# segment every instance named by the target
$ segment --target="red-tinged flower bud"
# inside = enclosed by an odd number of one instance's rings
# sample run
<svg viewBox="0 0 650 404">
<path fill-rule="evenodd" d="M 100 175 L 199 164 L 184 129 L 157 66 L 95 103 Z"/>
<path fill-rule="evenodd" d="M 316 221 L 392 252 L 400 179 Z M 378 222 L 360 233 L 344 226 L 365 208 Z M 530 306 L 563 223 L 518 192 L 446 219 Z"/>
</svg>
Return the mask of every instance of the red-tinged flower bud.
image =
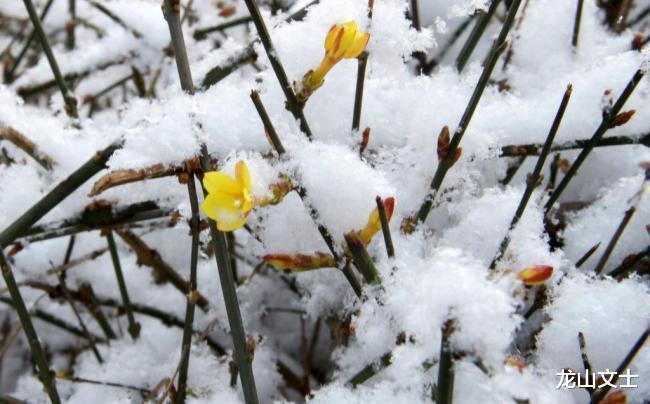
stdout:
<svg viewBox="0 0 650 404">
<path fill-rule="evenodd" d="M 526 364 L 518 359 L 512 356 L 508 356 L 506 359 L 505 364 L 511 366 L 516 367 L 520 372 L 524 369 L 526 368 Z"/>
<path fill-rule="evenodd" d="M 553 271 L 553 267 L 546 265 L 536 265 L 527 267 L 517 273 L 517 277 L 523 281 L 526 286 L 536 286 L 541 285 L 552 276 Z"/>
<path fill-rule="evenodd" d="M 335 267 L 336 265 L 333 255 L 320 252 L 317 252 L 312 255 L 307 255 L 297 254 L 293 255 L 287 254 L 270 254 L 263 257 L 264 261 L 278 269 L 285 270 L 300 271 L 304 271 L 322 268 Z"/>
</svg>

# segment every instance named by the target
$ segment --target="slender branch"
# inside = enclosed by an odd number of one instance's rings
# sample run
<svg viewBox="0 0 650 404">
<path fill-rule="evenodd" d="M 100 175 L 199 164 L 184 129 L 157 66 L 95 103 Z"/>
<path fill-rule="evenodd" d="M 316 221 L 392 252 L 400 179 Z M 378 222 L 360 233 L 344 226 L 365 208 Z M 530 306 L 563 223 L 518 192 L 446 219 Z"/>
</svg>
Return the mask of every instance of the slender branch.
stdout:
<svg viewBox="0 0 650 404">
<path fill-rule="evenodd" d="M 577 49 L 578 44 L 581 22 L 584 0 L 577 0 L 577 7 L 575 16 L 573 32 L 572 39 L 572 46 Z"/>
<path fill-rule="evenodd" d="M 254 42 L 239 53 L 235 55 L 231 58 L 231 62 L 223 66 L 216 66 L 209 71 L 204 78 L 201 84 L 202 89 L 205 90 L 225 78 L 240 67 L 253 61 L 256 59 L 257 55 L 253 48 L 253 44 L 260 42 L 258 37 Z M 285 22 L 299 21 L 302 20 L 307 13 L 307 9 L 313 5 L 319 3 L 319 0 L 314 0 L 298 10 L 286 18 Z"/>
<path fill-rule="evenodd" d="M 645 134 L 630 136 L 614 136 L 601 138 L 595 145 L 595 147 L 624 146 L 625 145 L 643 145 L 650 148 L 650 132 Z M 528 156 L 539 155 L 542 145 L 540 144 L 526 144 L 524 145 L 511 145 L 505 146 L 500 149 L 500 157 Z M 578 149 L 583 149 L 590 141 L 590 139 L 581 139 L 552 145 L 551 152 Z"/>
<path fill-rule="evenodd" d="M 599 247 L 601 243 L 599 241 L 598 243 L 591 247 L 575 264 L 576 268 L 580 268 L 595 252 Z"/>
<path fill-rule="evenodd" d="M 506 176 L 500 181 L 501 185 L 505 186 L 509 184 L 510 182 L 515 176 L 518 171 L 526 160 L 526 156 L 518 156 L 518 158 L 507 168 L 506 172 Z"/>
<path fill-rule="evenodd" d="M 246 404 L 259 404 L 252 366 L 252 358 L 248 354 L 245 331 L 243 325 L 231 263 L 227 242 L 224 233 L 218 230 L 215 221 L 208 219 L 212 244 L 216 257 L 219 276 L 234 347 L 234 357 L 238 368 Z M 182 89 L 190 94 L 194 94 L 194 85 L 192 81 L 183 35 L 180 18 L 180 0 L 164 0 L 163 11 L 168 24 Z M 212 171 L 207 147 L 201 145 L 201 165 L 204 172 Z M 202 193 L 207 194 L 204 188 Z"/>
<path fill-rule="evenodd" d="M 49 156 L 41 151 L 39 149 L 33 142 L 24 135 L 11 127 L 5 127 L 0 130 L 0 140 L 6 140 L 22 150 L 32 158 L 47 171 L 51 170 L 54 164 L 53 159 Z"/>
<path fill-rule="evenodd" d="M 76 0 L 68 0 L 68 9 L 70 17 L 68 22 L 66 24 L 66 34 L 67 32 L 66 41 L 66 47 L 69 51 L 75 48 L 75 37 L 76 15 Z"/>
<path fill-rule="evenodd" d="M 191 282 L 188 282 L 166 262 L 156 250 L 151 248 L 139 237 L 130 231 L 124 230 L 115 230 L 121 239 L 129 245 L 137 255 L 138 265 L 144 265 L 153 269 L 156 277 L 162 280 L 170 283 L 178 290 L 185 295 L 192 294 L 196 302 L 203 311 L 207 312 L 209 308 L 209 302 L 202 294 L 193 288 Z"/>
<path fill-rule="evenodd" d="M 640 203 L 647 184 L 650 180 L 650 169 L 645 170 L 645 176 L 640 188 L 632 199 L 632 206 L 629 207 L 625 213 L 619 225 L 615 231 L 594 270 L 598 275 L 602 274 L 606 264 L 614 249 L 619 240 L 636 211 L 638 206 Z"/>
<path fill-rule="evenodd" d="M 283 146 L 276 131 L 264 106 L 262 102 L 258 91 L 252 89 L 250 96 L 259 115 L 264 125 L 267 134 L 270 140 L 272 145 L 279 155 L 283 155 L 286 151 Z"/>
<path fill-rule="evenodd" d="M 114 152 L 122 146 L 122 139 L 112 144 L 105 149 L 98 152 L 79 168 L 49 192 L 38 202 L 30 208 L 22 215 L 4 230 L 0 235 L 0 245 L 7 245 L 11 243 L 22 233 L 28 229 L 85 182 L 105 167 L 106 162 Z"/>
<path fill-rule="evenodd" d="M 106 232 L 107 240 L 116 275 L 118 285 L 129 324 L 128 332 L 135 341 L 139 335 L 141 327 L 135 320 L 126 285 L 122 272 L 119 256 L 116 247 L 113 235 L 111 229 Z"/>
<path fill-rule="evenodd" d="M 12 65 L 5 75 L 5 82 L 11 82 L 14 80 L 16 72 L 21 62 L 27 53 L 33 41 L 36 37 L 36 30 L 33 28 L 18 55 L 13 61 Z M 40 15 L 40 20 L 43 21 L 47 15 L 54 0 L 48 0 L 43 9 Z"/>
<path fill-rule="evenodd" d="M 641 11 L 638 15 L 627 23 L 628 28 L 632 27 L 640 22 L 645 18 L 650 15 L 650 6 L 647 6 L 646 8 Z"/>
<path fill-rule="evenodd" d="M 39 379 L 43 385 L 52 403 L 57 404 L 61 403 L 56 387 L 55 381 L 52 377 L 53 372 L 50 369 L 44 354 L 30 316 L 16 282 L 11 268 L 5 257 L 3 250 L 4 247 L 0 245 L 0 268 L 5 282 L 11 297 L 12 304 L 18 315 L 34 360 L 38 368 Z"/>
<path fill-rule="evenodd" d="M 446 55 L 456 42 L 462 35 L 470 24 L 472 20 L 476 17 L 476 14 L 473 14 L 463 21 L 456 29 L 451 35 L 450 39 L 444 44 L 438 52 L 436 56 L 426 64 L 423 68 L 423 73 L 429 75 L 440 62 Z"/>
<path fill-rule="evenodd" d="M 473 29 L 462 48 L 456 60 L 456 67 L 458 72 L 462 72 L 475 48 L 485 31 L 501 0 L 492 0 L 487 12 L 481 13 Z"/>
<path fill-rule="evenodd" d="M 385 244 L 387 252 L 388 258 L 395 258 L 395 252 L 393 244 L 392 237 L 386 212 L 383 200 L 378 195 L 376 198 L 376 202 L 380 220 Z"/>
<path fill-rule="evenodd" d="M 641 349 L 650 335 L 650 326 L 641 335 L 624 358 L 615 371 L 613 379 L 611 383 L 615 385 L 620 375 L 627 369 L 628 369 L 634 358 Z M 592 395 L 590 403 L 595 404 L 600 403 L 602 399 L 606 396 L 612 386 L 606 383 L 605 386 L 598 390 Z"/>
<path fill-rule="evenodd" d="M 23 0 L 35 30 L 37 38 L 38 38 L 47 58 L 51 69 L 54 75 L 66 106 L 65 110 L 68 116 L 74 118 L 78 118 L 77 105 L 77 101 L 75 97 L 68 88 L 65 82 L 53 53 L 46 34 L 44 30 L 40 19 L 31 0 Z"/>
<path fill-rule="evenodd" d="M 521 218 L 532 195 L 535 189 L 539 184 L 540 180 L 540 176 L 547 158 L 550 152 L 550 149 L 558 131 L 569 101 L 572 91 L 572 86 L 568 85 L 564 94 L 559 108 L 556 114 L 543 148 L 532 174 L 528 177 L 525 190 L 509 226 L 509 228 L 501 243 L 498 251 L 490 265 L 490 269 L 494 270 L 498 261 L 502 258 L 506 251 L 510 242 L 510 237 L 513 230 Z"/>
<path fill-rule="evenodd" d="M 92 6 L 105 15 L 110 19 L 132 34 L 135 38 L 141 38 L 142 34 L 138 31 L 130 27 L 118 16 L 101 3 L 97 1 L 91 0 L 87 0 Z"/>
<path fill-rule="evenodd" d="M 584 334 L 581 332 L 579 332 L 578 335 L 579 346 L 584 369 L 588 373 L 586 374 L 591 374 L 592 367 L 590 363 L 586 349 L 586 343 Z"/>
<path fill-rule="evenodd" d="M 602 138 L 609 128 L 611 128 L 616 118 L 626 102 L 644 75 L 644 71 L 639 68 L 633 76 L 611 109 L 605 112 L 601 123 L 592 137 L 582 150 L 560 183 L 551 195 L 545 206 L 547 214 L 550 209 L 559 198 L 570 182 L 575 176 L 578 170 L 595 146 Z"/>
<path fill-rule="evenodd" d="M 416 30 L 420 31 L 421 29 L 420 15 L 419 11 L 418 0 L 411 0 L 410 3 L 410 14 L 413 26 Z"/>
<path fill-rule="evenodd" d="M 107 340 L 117 338 L 100 306 L 99 308 L 99 303 L 92 287 L 89 283 L 84 283 L 79 286 L 78 293 L 79 300 L 82 302 L 88 311 L 98 323 L 104 334 Z"/>
<path fill-rule="evenodd" d="M 103 363 L 103 359 L 96 345 L 95 340 L 88 330 L 74 302 L 66 285 L 65 277 L 65 273 L 61 273 L 59 276 L 59 285 L 62 291 L 63 296 L 70 306 L 75 316 L 84 335 L 90 346 L 92 351 L 96 358 L 99 363 Z"/>
<path fill-rule="evenodd" d="M 352 130 L 355 134 L 359 130 L 361 118 L 363 99 L 365 78 L 368 58 L 368 52 L 364 52 L 357 58 L 358 62 L 357 79 L 356 84 L 354 104 L 353 111 Z M 412 1 L 417 2 L 417 0 Z"/>
<path fill-rule="evenodd" d="M 430 211 L 437 193 L 441 186 L 448 171 L 454 163 L 456 155 L 456 151 L 469 124 L 484 91 L 487 85 L 491 74 L 502 51 L 503 51 L 507 36 L 511 27 L 520 4 L 521 0 L 513 0 L 498 38 L 493 45 L 488 58 L 478 82 L 465 111 L 450 142 L 449 149 L 446 157 L 440 161 L 431 184 L 430 189 L 425 199 L 418 212 L 418 222 L 424 222 Z"/>
<path fill-rule="evenodd" d="M 208 33 L 217 32 L 221 32 L 229 28 L 235 27 L 237 26 L 246 24 L 252 21 L 252 17 L 248 16 L 243 17 L 235 18 L 220 24 L 211 27 L 203 28 L 195 30 L 193 35 L 195 40 L 202 40 L 206 38 Z"/>
<path fill-rule="evenodd" d="M 309 201 L 307 192 L 302 186 L 297 186 L 296 191 L 303 202 L 308 209 L 311 218 L 317 226 L 318 230 L 335 260 L 337 267 L 341 270 L 353 289 L 357 296 L 361 298 L 361 286 L 359 282 L 349 266 L 341 260 L 341 256 L 327 227 L 320 223 L 319 218 L 320 216 L 317 210 Z M 285 150 L 267 114 L 266 115 L 266 121 L 262 114 L 266 111 L 261 98 L 253 92 L 251 96 L 257 108 L 259 107 L 258 111 L 270 136 L 271 133 L 275 133 L 276 138 L 271 142 L 280 156 L 285 155 Z"/>
<path fill-rule="evenodd" d="M 187 302 L 181 353 L 181 359 L 179 367 L 176 404 L 184 403 L 186 394 L 188 370 L 190 358 L 190 350 L 196 302 L 195 296 L 198 294 L 197 289 L 197 271 L 200 229 L 199 228 L 199 208 L 195 183 L 194 178 L 190 178 L 187 185 L 192 215 L 191 220 L 191 229 L 192 239 L 190 259 L 190 291 Z"/>
<path fill-rule="evenodd" d="M 437 404 L 450 404 L 453 402 L 454 380 L 453 358 L 451 345 L 449 340 L 453 332 L 454 324 L 454 320 L 447 320 L 442 328 L 442 333 L 440 353 L 439 368 L 436 388 L 431 391 Z"/>
<path fill-rule="evenodd" d="M 354 388 L 363 383 L 375 375 L 380 371 L 391 365 L 392 361 L 392 352 L 387 352 L 380 357 L 378 361 L 369 364 L 362 369 L 348 380 L 345 384 Z"/>
<path fill-rule="evenodd" d="M 255 0 L 245 0 L 247 6 L 254 23 L 259 36 L 267 54 L 269 60 L 286 98 L 287 102 L 287 108 L 300 123 L 300 127 L 303 133 L 311 140 L 312 134 L 305 117 L 302 108 L 299 103 L 293 90 L 283 66 L 279 59 L 277 51 L 274 47 L 270 36 Z"/>
<path fill-rule="evenodd" d="M 349 249 L 353 257 L 355 264 L 362 274 L 367 283 L 373 285 L 381 285 L 381 277 L 374 263 L 368 253 L 363 243 L 356 233 L 352 232 L 345 235 L 345 239 Z"/>
</svg>

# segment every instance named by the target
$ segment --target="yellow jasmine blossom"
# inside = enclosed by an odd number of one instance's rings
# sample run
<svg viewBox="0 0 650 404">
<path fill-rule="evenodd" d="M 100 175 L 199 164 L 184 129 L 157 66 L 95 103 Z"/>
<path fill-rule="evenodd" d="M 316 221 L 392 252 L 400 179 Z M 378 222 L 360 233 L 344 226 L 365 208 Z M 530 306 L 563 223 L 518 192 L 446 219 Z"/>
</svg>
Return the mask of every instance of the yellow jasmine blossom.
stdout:
<svg viewBox="0 0 650 404">
<path fill-rule="evenodd" d="M 300 101 L 304 103 L 314 91 L 323 84 L 325 75 L 331 70 L 334 65 L 343 59 L 357 58 L 364 51 L 369 40 L 369 33 L 359 31 L 357 24 L 353 21 L 341 24 L 336 24 L 330 30 L 325 40 L 325 55 L 319 66 L 315 69 L 308 72 L 304 77 L 302 83 L 302 88 L 300 88 L 297 95 Z"/>
<path fill-rule="evenodd" d="M 203 184 L 208 193 L 207 197 L 201 206 L 202 211 L 210 218 L 216 221 L 217 227 L 220 231 L 233 231 L 240 228 L 246 223 L 248 216 L 254 205 L 254 202 L 251 195 L 251 182 L 248 168 L 244 161 L 239 161 L 235 166 L 235 179 L 223 172 L 206 172 L 203 179 Z"/>
<path fill-rule="evenodd" d="M 551 277 L 553 272 L 553 267 L 546 265 L 532 265 L 534 266 L 527 267 L 517 273 L 517 277 L 527 286 L 537 286 L 541 285 Z"/>
</svg>

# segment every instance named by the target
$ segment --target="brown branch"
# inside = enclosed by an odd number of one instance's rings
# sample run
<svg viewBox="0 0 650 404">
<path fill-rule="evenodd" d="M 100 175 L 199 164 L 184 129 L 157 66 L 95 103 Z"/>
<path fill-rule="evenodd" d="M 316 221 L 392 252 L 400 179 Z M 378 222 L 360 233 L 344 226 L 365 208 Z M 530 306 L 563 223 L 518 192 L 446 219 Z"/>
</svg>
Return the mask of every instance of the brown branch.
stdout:
<svg viewBox="0 0 650 404">
<path fill-rule="evenodd" d="M 53 168 L 54 162 L 52 158 L 46 154 L 40 151 L 38 147 L 27 137 L 13 128 L 7 126 L 0 130 L 0 140 L 6 140 L 22 150 L 36 161 L 40 165 L 44 168 L 49 171 Z"/>
</svg>

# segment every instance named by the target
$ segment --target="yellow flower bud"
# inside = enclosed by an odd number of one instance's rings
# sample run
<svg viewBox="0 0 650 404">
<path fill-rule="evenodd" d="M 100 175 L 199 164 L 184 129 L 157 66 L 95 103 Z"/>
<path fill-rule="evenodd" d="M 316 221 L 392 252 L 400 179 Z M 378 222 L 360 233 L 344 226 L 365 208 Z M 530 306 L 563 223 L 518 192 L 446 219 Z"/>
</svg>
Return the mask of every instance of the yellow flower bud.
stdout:
<svg viewBox="0 0 650 404">
<path fill-rule="evenodd" d="M 334 65 L 343 59 L 349 59 L 358 57 L 365 49 L 370 37 L 369 33 L 365 32 L 359 31 L 356 23 L 352 21 L 341 24 L 334 25 L 330 30 L 325 40 L 324 46 L 325 50 L 325 55 L 319 66 L 315 69 L 308 72 L 304 77 L 302 82 L 302 86 L 297 89 L 297 97 L 301 103 L 306 102 L 310 95 L 323 84 L 325 75 L 329 72 Z"/>
<path fill-rule="evenodd" d="M 553 271 L 553 267 L 545 265 L 536 265 L 527 267 L 517 273 L 517 277 L 523 281 L 526 286 L 536 286 L 541 285 L 552 276 Z"/>
</svg>

